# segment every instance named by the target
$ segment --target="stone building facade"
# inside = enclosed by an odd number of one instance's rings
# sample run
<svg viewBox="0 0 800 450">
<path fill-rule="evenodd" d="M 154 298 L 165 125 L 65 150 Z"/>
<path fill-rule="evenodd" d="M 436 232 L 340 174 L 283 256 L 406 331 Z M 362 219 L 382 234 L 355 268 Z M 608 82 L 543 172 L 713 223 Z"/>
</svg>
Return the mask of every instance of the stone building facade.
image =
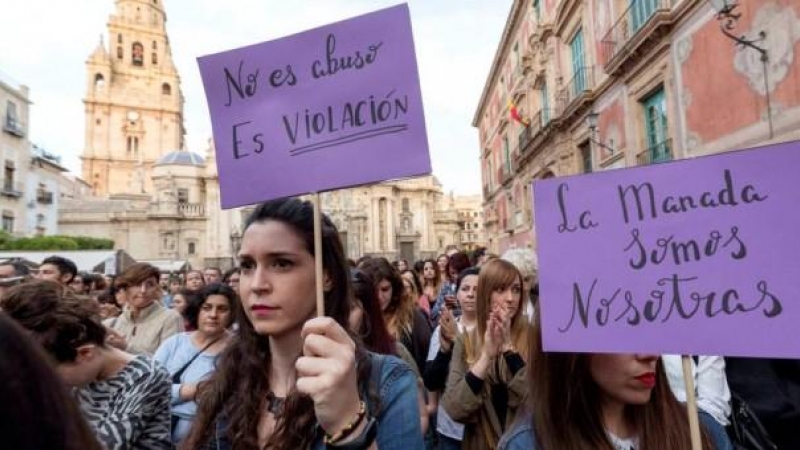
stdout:
<svg viewBox="0 0 800 450">
<path fill-rule="evenodd" d="M 165 26 L 166 14 L 162 0 L 116 0 L 116 11 L 108 20 L 108 44 L 102 38 L 86 62 L 85 133 L 85 147 L 82 155 L 83 177 L 93 188 L 94 194 L 98 196 L 133 193 L 142 194 L 153 192 L 152 173 L 156 162 L 167 153 L 184 147 L 183 102 L 179 76 L 173 60 Z"/>
<path fill-rule="evenodd" d="M 53 235 L 58 233 L 58 209 L 61 176 L 66 170 L 61 164 L 61 158 L 32 143 L 28 132 L 30 128 L 30 109 L 29 88 L 15 81 L 9 76 L 0 74 L 0 106 L 2 113 L 2 133 L 0 133 L 0 155 L 3 167 L 3 177 L 0 186 L 0 212 L 1 216 L 0 229 L 15 236 Z"/>
<path fill-rule="evenodd" d="M 800 3 L 790 0 L 739 2 L 741 17 L 733 33 L 756 39 L 763 30 L 766 37 L 759 44 L 767 51 L 768 63 L 763 65 L 759 52 L 751 48 L 739 47 L 722 33 L 712 3 L 702 0 L 651 0 L 632 2 L 625 0 L 517 0 L 513 4 L 472 124 L 479 129 L 486 231 L 490 249 L 498 253 L 515 246 L 536 246 L 530 186 L 537 179 L 670 161 L 800 138 Z M 509 117 L 509 101 L 516 105 L 528 127 Z"/>
</svg>

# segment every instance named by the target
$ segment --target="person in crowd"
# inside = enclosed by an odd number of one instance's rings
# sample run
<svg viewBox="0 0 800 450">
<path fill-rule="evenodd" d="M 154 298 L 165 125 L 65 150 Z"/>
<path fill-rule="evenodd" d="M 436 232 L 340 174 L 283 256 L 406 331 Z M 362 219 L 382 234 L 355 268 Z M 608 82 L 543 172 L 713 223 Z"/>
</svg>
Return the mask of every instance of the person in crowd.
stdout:
<svg viewBox="0 0 800 450">
<path fill-rule="evenodd" d="M 473 330 L 457 336 L 452 352 L 449 372 L 443 399 L 444 408 L 453 420 L 465 424 L 462 445 L 464 450 L 495 448 L 503 432 L 513 424 L 518 410 L 527 392 L 527 382 L 525 370 L 529 341 L 530 325 L 521 310 L 522 288 L 522 277 L 517 269 L 511 263 L 501 260 L 494 260 L 485 264 L 480 271 L 477 290 L 477 323 Z"/>
<path fill-rule="evenodd" d="M 7 261 L 0 264 L 0 297 L 10 288 L 23 282 L 30 278 L 30 271 L 28 267 L 21 263 L 12 261 Z"/>
<path fill-rule="evenodd" d="M 528 380 L 529 397 L 523 414 L 513 428 L 507 431 L 498 446 L 499 450 L 623 449 L 644 450 L 692 450 L 687 409 L 673 397 L 661 360 L 657 355 L 637 354 L 585 354 L 546 352 L 542 351 L 541 336 L 538 331 L 531 335 L 530 354 L 529 359 L 531 368 Z M 733 450 L 722 426 L 709 417 L 701 415 L 702 450 Z M 539 320 L 537 313 L 535 323 Z"/>
<path fill-rule="evenodd" d="M 691 363 L 697 402 L 700 414 L 704 414 L 715 420 L 723 427 L 727 426 L 730 422 L 731 407 L 730 402 L 731 396 L 725 372 L 725 359 L 720 356 L 699 356 L 692 358 Z M 682 357 L 678 355 L 662 355 L 665 372 L 671 389 L 678 402 L 686 403 L 686 391 L 683 373 Z"/>
<path fill-rule="evenodd" d="M 765 428 L 771 439 L 779 450 L 796 449 L 798 445 L 800 429 L 800 359 L 791 359 L 725 357 L 727 379 L 731 391 L 744 400 Z"/>
<path fill-rule="evenodd" d="M 100 306 L 100 315 L 105 324 L 107 319 L 113 320 L 121 314 L 124 302 L 119 300 L 125 295 L 119 293 L 117 288 L 112 285 L 98 295 L 97 299 Z M 106 324 L 111 326 L 111 321 Z"/>
<path fill-rule="evenodd" d="M 445 308 L 439 319 L 439 323 L 432 336 L 424 374 L 425 387 L 441 396 L 445 388 L 452 354 L 453 345 L 457 336 L 472 332 L 477 322 L 477 306 L 476 301 L 479 272 L 478 268 L 472 267 L 462 271 L 457 279 L 457 298 L 462 309 L 461 317 L 455 317 L 449 309 Z M 464 431 L 463 425 L 453 420 L 447 413 L 441 403 L 438 407 L 436 425 L 440 450 L 457 450 L 461 448 Z"/>
<path fill-rule="evenodd" d="M 232 288 L 236 292 L 238 292 L 241 274 L 240 270 L 237 266 L 228 270 L 223 277 L 223 283 Z"/>
<path fill-rule="evenodd" d="M 91 288 L 91 277 L 87 274 L 82 272 L 74 276 L 69 284 L 69 285 L 77 294 L 82 295 L 88 295 Z"/>
<path fill-rule="evenodd" d="M 396 263 L 396 267 L 398 272 L 401 273 L 401 274 L 409 269 L 408 261 L 405 259 L 399 259 Z"/>
<path fill-rule="evenodd" d="M 203 276 L 205 284 L 207 285 L 215 283 L 222 283 L 222 272 L 220 268 L 216 267 L 207 267 L 203 272 Z"/>
<path fill-rule="evenodd" d="M 385 258 L 372 258 L 360 267 L 366 274 L 370 276 L 375 284 L 377 294 L 387 327 L 393 338 L 402 344 L 413 355 L 417 370 L 420 374 L 424 369 L 431 333 L 431 329 L 428 321 L 424 314 L 416 305 L 416 300 L 405 295 L 401 277 Z"/>
<path fill-rule="evenodd" d="M 234 309 L 238 307 L 238 299 L 236 293 L 228 286 L 218 283 L 214 283 L 206 286 L 191 299 L 185 310 L 185 316 L 190 326 L 194 331 L 176 334 L 163 342 L 156 352 L 154 358 L 168 370 L 172 377 L 171 401 L 172 405 L 172 440 L 177 444 L 183 441 L 188 434 L 195 415 L 197 406 L 194 400 L 198 384 L 205 379 L 214 369 L 217 358 L 228 343 L 231 335 L 228 330 L 233 323 Z"/>
<path fill-rule="evenodd" d="M 420 409 L 419 414 L 422 433 L 426 435 L 428 428 L 428 420 L 429 416 L 426 405 L 424 387 L 421 375 L 416 369 L 416 364 L 412 356 L 405 346 L 395 340 L 389 333 L 386 327 L 374 283 L 371 277 L 359 269 L 351 269 L 351 279 L 353 287 L 353 304 L 348 321 L 349 327 L 361 340 L 367 350 L 375 353 L 398 356 L 414 371 L 418 381 L 418 401 Z"/>
<path fill-rule="evenodd" d="M 444 307 L 447 306 L 456 317 L 461 314 L 461 310 L 456 298 L 456 282 L 460 272 L 470 267 L 470 262 L 468 257 L 465 253 L 457 252 L 449 256 L 446 268 L 447 277 L 440 290 L 433 307 L 431 309 L 431 319 L 436 323 Z"/>
<path fill-rule="evenodd" d="M 447 262 L 448 264 L 449 259 L 448 255 L 444 254 L 440 254 L 436 260 L 438 272 L 440 278 L 439 282 L 441 286 L 448 281 Z M 438 291 L 437 294 L 438 297 Z"/>
<path fill-rule="evenodd" d="M 198 291 L 194 291 L 186 289 L 183 289 L 173 296 L 172 309 L 178 313 L 183 319 L 184 326 L 183 329 L 188 332 L 195 330 L 193 322 L 187 315 L 187 310 L 189 306 L 196 303 L 198 294 L 209 286 L 207 286 Z"/>
<path fill-rule="evenodd" d="M 29 334 L 5 314 L 0 314 L 0 375 L 3 382 L 0 386 L 0 404 L 5 405 L 0 410 L 0 433 L 4 448 L 21 449 L 102 450 L 91 429 L 83 418 L 74 400 L 50 363 L 50 359 L 38 343 L 33 342 Z"/>
<path fill-rule="evenodd" d="M 51 280 L 68 286 L 79 272 L 75 263 L 69 259 L 55 255 L 46 258 L 42 261 L 36 274 L 36 278 L 43 280 Z"/>
<path fill-rule="evenodd" d="M 163 307 L 160 301 L 159 270 L 150 264 L 144 263 L 135 263 L 123 271 L 115 280 L 115 285 L 118 290 L 123 292 L 126 302 L 122 314 L 113 321 L 110 325 L 112 329 L 123 336 L 128 344 L 126 350 L 132 353 L 152 355 L 161 343 L 171 336 L 184 330 L 183 318 L 175 311 Z"/>
<path fill-rule="evenodd" d="M 187 273 L 185 281 L 185 288 L 192 290 L 199 290 L 205 286 L 204 273 L 198 270 L 192 270 Z"/>
<path fill-rule="evenodd" d="M 426 259 L 423 264 L 422 277 L 423 289 L 423 293 L 431 302 L 436 302 L 435 301 L 439 294 L 442 284 L 437 261 L 432 259 Z M 435 305 L 432 303 L 431 308 Z"/>
<path fill-rule="evenodd" d="M 531 248 L 514 248 L 506 251 L 500 258 L 510 262 L 519 270 L 523 277 L 524 308 L 523 310 L 528 318 L 532 321 L 536 305 L 538 301 L 538 258 Z"/>
<path fill-rule="evenodd" d="M 167 372 L 149 357 L 142 355 L 136 356 L 106 345 L 106 328 L 99 322 L 99 307 L 95 301 L 78 297 L 75 293 L 52 281 L 43 280 L 18 286 L 9 291 L 0 302 L 3 311 L 30 332 L 57 364 L 57 370 L 64 382 L 72 387 L 84 416 L 95 432 L 99 441 L 108 449 L 172 449 L 169 433 L 169 380 Z"/>
<path fill-rule="evenodd" d="M 479 247 L 474 250 L 470 256 L 470 259 L 473 266 L 477 267 L 481 267 L 486 261 L 487 249 L 484 247 Z"/>
<path fill-rule="evenodd" d="M 405 293 L 415 300 L 419 308 L 424 312 L 427 317 L 430 317 L 431 300 L 423 293 L 422 283 L 416 273 L 412 270 L 405 270 L 404 272 L 400 272 L 402 279 Z"/>
<path fill-rule="evenodd" d="M 419 420 L 408 420 L 418 414 L 415 379 L 412 370 L 397 358 L 368 352 L 347 329 L 353 298 L 349 271 L 336 227 L 326 215 L 322 214 L 322 252 L 325 317 L 316 317 L 316 283 L 314 249 L 313 205 L 297 199 L 281 199 L 260 204 L 247 220 L 238 257 L 241 269 L 240 290 L 243 315 L 238 318 L 239 330 L 219 359 L 216 370 L 198 390 L 198 412 L 184 447 L 191 449 L 204 449 L 259 448 L 304 449 L 368 448 L 373 444 L 382 450 L 417 449 L 423 446 Z"/>
<path fill-rule="evenodd" d="M 413 270 L 415 273 L 420 279 L 424 279 L 424 267 L 425 261 L 423 260 L 418 260 L 414 262 Z"/>
</svg>

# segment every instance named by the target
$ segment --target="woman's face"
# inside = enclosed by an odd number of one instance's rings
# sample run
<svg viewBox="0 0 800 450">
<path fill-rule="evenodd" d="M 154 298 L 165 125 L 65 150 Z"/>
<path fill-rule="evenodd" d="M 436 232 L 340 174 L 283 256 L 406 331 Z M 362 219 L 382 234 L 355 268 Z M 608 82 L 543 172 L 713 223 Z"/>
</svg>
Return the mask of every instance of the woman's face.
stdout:
<svg viewBox="0 0 800 450">
<path fill-rule="evenodd" d="M 135 309 L 142 309 L 150 306 L 158 299 L 160 292 L 159 280 L 153 277 L 142 282 L 125 288 L 125 296 L 129 305 Z"/>
<path fill-rule="evenodd" d="M 225 332 L 231 321 L 231 310 L 229 301 L 225 296 L 216 294 L 209 296 L 201 306 L 198 316 L 198 330 L 208 336 L 218 336 Z"/>
<path fill-rule="evenodd" d="M 439 272 L 442 273 L 446 273 L 446 269 L 448 261 L 448 257 L 444 255 L 442 255 L 437 259 L 437 263 L 439 267 Z"/>
<path fill-rule="evenodd" d="M 172 303 L 171 308 L 182 314 L 186 310 L 187 302 L 185 298 L 182 294 L 174 294 Z"/>
<path fill-rule="evenodd" d="M 469 313 L 476 313 L 476 300 L 478 280 L 478 275 L 469 275 L 464 277 L 457 293 L 457 298 L 463 311 Z"/>
<path fill-rule="evenodd" d="M 204 286 L 204 281 L 202 273 L 198 272 L 191 272 L 187 275 L 186 282 L 186 288 L 192 290 L 198 290 Z"/>
<path fill-rule="evenodd" d="M 380 306 L 382 311 L 385 311 L 391 303 L 393 291 L 391 282 L 387 279 L 382 279 L 377 285 L 376 289 L 379 300 Z"/>
<path fill-rule="evenodd" d="M 507 309 L 510 317 L 514 317 L 519 309 L 522 289 L 522 284 L 518 277 L 508 286 L 499 288 L 494 290 L 491 295 L 491 310 L 503 306 Z"/>
<path fill-rule="evenodd" d="M 658 355 L 634 354 L 594 354 L 588 356 L 590 360 L 590 370 L 592 378 L 599 388 L 606 403 L 611 402 L 626 405 L 641 405 L 647 403 L 650 399 L 653 388 L 656 382 L 656 368 Z"/>
<path fill-rule="evenodd" d="M 405 260 L 399 260 L 398 263 L 397 267 L 398 271 L 402 273 L 403 272 L 407 270 L 408 270 L 408 266 Z"/>
<path fill-rule="evenodd" d="M 241 301 L 247 317 L 258 334 L 276 336 L 283 335 L 290 332 L 299 332 L 305 322 L 314 316 L 316 308 L 316 298 L 314 258 L 309 252 L 301 235 L 290 226 L 274 219 L 251 224 L 246 230 L 243 236 L 239 257 L 241 271 L 240 282 L 240 291 Z"/>
<path fill-rule="evenodd" d="M 430 262 L 426 262 L 423 268 L 423 275 L 425 279 L 431 280 L 435 278 L 435 269 L 432 262 L 428 261 Z"/>
<path fill-rule="evenodd" d="M 414 289 L 413 282 L 406 277 L 404 276 L 402 277 L 404 288 L 404 292 L 405 294 L 413 297 L 414 295 Z"/>
</svg>

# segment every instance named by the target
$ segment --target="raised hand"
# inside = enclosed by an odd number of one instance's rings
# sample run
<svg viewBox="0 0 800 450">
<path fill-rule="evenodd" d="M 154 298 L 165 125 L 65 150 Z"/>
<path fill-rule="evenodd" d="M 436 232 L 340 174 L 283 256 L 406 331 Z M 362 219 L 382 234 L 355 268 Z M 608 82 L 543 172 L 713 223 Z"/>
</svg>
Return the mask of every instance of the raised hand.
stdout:
<svg viewBox="0 0 800 450">
<path fill-rule="evenodd" d="M 295 363 L 297 374 L 296 386 L 299 392 L 309 395 L 314 402 L 315 414 L 319 424 L 328 434 L 334 434 L 343 429 L 359 413 L 360 401 L 357 385 L 357 376 L 355 360 L 355 344 L 344 329 L 330 317 L 317 317 L 306 322 L 301 332 L 303 340 L 303 355 Z"/>
<path fill-rule="evenodd" d="M 447 308 L 445 308 L 439 318 L 441 349 L 446 352 L 451 349 L 457 334 L 457 326 L 451 310 Z"/>
</svg>

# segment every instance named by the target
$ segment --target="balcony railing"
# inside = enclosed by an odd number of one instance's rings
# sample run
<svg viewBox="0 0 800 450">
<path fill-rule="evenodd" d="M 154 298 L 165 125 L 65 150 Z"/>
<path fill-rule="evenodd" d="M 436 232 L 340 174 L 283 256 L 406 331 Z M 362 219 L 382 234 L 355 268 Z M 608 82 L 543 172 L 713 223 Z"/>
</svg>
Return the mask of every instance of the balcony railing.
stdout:
<svg viewBox="0 0 800 450">
<path fill-rule="evenodd" d="M 15 182 L 12 180 L 7 180 L 7 179 L 3 181 L 2 187 L 2 191 L 0 191 L 0 194 L 4 196 L 18 198 L 22 196 L 22 182 Z"/>
<path fill-rule="evenodd" d="M 645 165 L 666 162 L 673 160 L 673 155 L 671 143 L 671 139 L 668 139 L 654 146 L 643 151 L 637 155 L 637 165 Z"/>
<path fill-rule="evenodd" d="M 37 198 L 37 202 L 44 204 L 52 204 L 53 202 L 53 193 L 48 191 L 37 191 L 36 198 Z"/>
<path fill-rule="evenodd" d="M 642 29 L 659 13 L 669 13 L 671 6 L 673 0 L 630 0 L 629 6 L 612 26 L 602 40 L 601 45 L 602 59 L 608 73 L 609 70 L 609 64 L 628 47 L 629 44 L 638 33 Z"/>
<path fill-rule="evenodd" d="M 594 74 L 594 67 L 590 66 L 584 66 L 577 69 L 576 70 L 572 77 L 560 91 L 560 97 L 563 103 L 562 106 L 562 111 L 568 109 L 571 104 L 585 93 L 590 91 L 594 86 L 595 81 Z"/>
<path fill-rule="evenodd" d="M 3 130 L 15 136 L 20 137 L 25 137 L 25 130 L 21 123 L 17 120 L 11 117 L 7 117 L 3 126 Z"/>
</svg>

